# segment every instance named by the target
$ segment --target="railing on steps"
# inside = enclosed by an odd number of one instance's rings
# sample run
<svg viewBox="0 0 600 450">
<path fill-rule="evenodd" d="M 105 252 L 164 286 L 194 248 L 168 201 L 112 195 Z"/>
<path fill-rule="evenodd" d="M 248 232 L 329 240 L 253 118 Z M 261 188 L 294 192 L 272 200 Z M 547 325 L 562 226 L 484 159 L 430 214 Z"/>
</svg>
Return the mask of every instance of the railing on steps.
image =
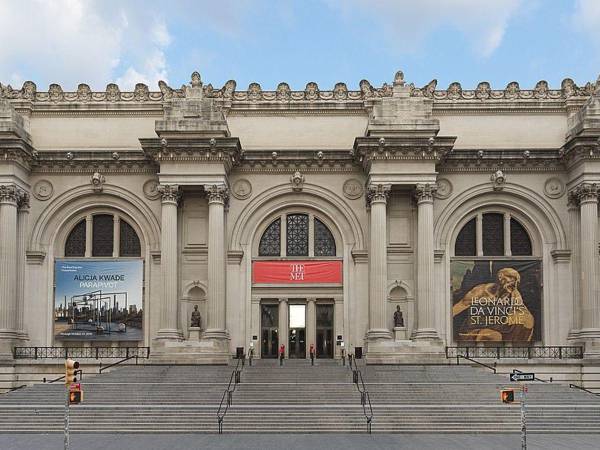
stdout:
<svg viewBox="0 0 600 450">
<path fill-rule="evenodd" d="M 590 390 L 581 386 L 573 384 L 569 384 L 569 388 L 577 389 L 596 396 L 600 396 L 600 393 L 597 393 Z"/>
<path fill-rule="evenodd" d="M 470 357 L 458 354 L 456 356 L 456 361 L 457 365 L 460 365 L 460 360 L 461 358 L 469 361 L 483 367 L 491 370 L 495 373 L 497 373 L 497 370 L 495 366 L 492 366 L 481 362 L 474 359 Z"/>
<path fill-rule="evenodd" d="M 218 429 L 218 433 L 222 435 L 223 427 L 223 420 L 228 410 L 232 403 L 232 395 L 235 391 L 239 383 L 241 383 L 241 377 L 240 362 L 244 359 L 239 357 L 235 368 L 232 372 L 230 378 L 227 388 L 224 390 L 223 394 L 217 413 Z"/>
<path fill-rule="evenodd" d="M 121 364 L 134 358 L 135 358 L 136 362 L 136 365 L 138 365 L 138 359 L 139 359 L 138 355 L 132 355 L 134 356 L 129 356 L 123 359 L 103 367 L 101 362 L 100 365 L 99 370 L 99 374 L 108 369 Z"/>
<path fill-rule="evenodd" d="M 63 375 L 59 377 L 48 381 L 44 376 L 43 380 L 43 383 L 47 383 L 50 384 L 64 379 L 66 375 Z M 83 372 L 82 369 L 78 369 L 80 370 L 75 370 L 75 376 L 79 376 L 80 377 L 76 379 L 78 380 L 82 380 L 83 376 Z"/>
<path fill-rule="evenodd" d="M 352 354 L 348 355 L 349 368 L 352 372 L 353 376 L 353 382 L 361 395 L 361 402 L 363 409 L 363 413 L 366 419 L 367 425 L 367 432 L 371 435 L 373 415 L 373 411 L 369 393 L 366 388 L 362 374 L 356 363 L 355 359 Z"/>
<path fill-rule="evenodd" d="M 579 346 L 514 346 L 510 347 L 506 346 L 487 346 L 483 347 L 473 346 L 447 346 L 445 350 L 446 352 L 446 358 L 453 358 L 459 355 L 469 358 L 491 358 L 495 359 L 514 358 L 530 359 L 534 358 L 555 359 L 583 359 L 583 347 Z"/>
<path fill-rule="evenodd" d="M 104 358 L 127 358 L 136 356 L 139 358 L 149 358 L 150 352 L 150 347 L 13 347 L 13 359 L 56 359 L 79 358 L 99 359 Z"/>
</svg>

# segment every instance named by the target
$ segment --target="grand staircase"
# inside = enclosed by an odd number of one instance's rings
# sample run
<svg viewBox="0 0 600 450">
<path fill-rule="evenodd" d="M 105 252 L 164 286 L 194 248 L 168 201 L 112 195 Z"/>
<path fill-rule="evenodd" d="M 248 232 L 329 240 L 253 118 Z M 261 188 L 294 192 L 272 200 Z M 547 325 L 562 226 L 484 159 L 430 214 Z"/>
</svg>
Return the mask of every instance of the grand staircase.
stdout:
<svg viewBox="0 0 600 450">
<path fill-rule="evenodd" d="M 83 380 L 84 402 L 71 408 L 71 428 L 72 432 L 103 433 L 217 433 L 217 410 L 233 368 L 229 366 L 175 366 L 145 365 L 116 367 L 112 372 L 94 376 L 86 375 Z M 428 365 L 360 366 L 374 412 L 372 432 L 477 433 L 520 432 L 520 409 L 517 403 L 510 405 L 500 404 L 500 388 L 513 386 L 505 375 L 495 375 L 478 368 L 449 365 Z M 337 361 L 318 360 L 313 368 L 306 360 L 287 360 L 282 368 L 276 361 L 260 360 L 242 369 L 241 380 L 232 396 L 232 404 L 223 420 L 223 433 L 366 433 L 367 426 L 360 395 L 353 381 L 352 372 Z M 552 433 L 600 433 L 600 398 L 565 386 L 547 383 L 530 383 L 527 398 L 527 422 L 529 432 Z M 65 386 L 59 383 L 33 386 L 0 396 L 0 432 L 62 432 Z"/>
</svg>

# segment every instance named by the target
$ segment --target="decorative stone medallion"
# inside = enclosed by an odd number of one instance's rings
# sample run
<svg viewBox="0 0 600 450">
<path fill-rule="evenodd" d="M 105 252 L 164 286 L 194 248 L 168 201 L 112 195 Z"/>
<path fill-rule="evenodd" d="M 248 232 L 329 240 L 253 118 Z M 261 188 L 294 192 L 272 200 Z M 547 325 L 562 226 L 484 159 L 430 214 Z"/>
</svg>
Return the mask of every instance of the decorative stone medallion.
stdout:
<svg viewBox="0 0 600 450">
<path fill-rule="evenodd" d="M 445 199 L 449 198 L 453 190 L 453 186 L 449 180 L 444 178 L 437 179 L 437 190 L 434 194 L 435 198 L 440 199 Z"/>
<path fill-rule="evenodd" d="M 343 189 L 343 193 L 347 198 L 352 199 L 356 199 L 360 198 L 363 194 L 364 189 L 362 184 L 359 180 L 355 179 L 350 179 L 344 182 Z"/>
<path fill-rule="evenodd" d="M 50 181 L 46 180 L 40 180 L 33 186 L 33 194 L 35 198 L 41 201 L 46 201 L 52 196 L 53 192 L 53 186 Z"/>
<path fill-rule="evenodd" d="M 547 197 L 555 199 L 563 196 L 565 192 L 565 185 L 560 179 L 556 177 L 552 177 L 547 180 L 544 186 L 544 192 Z"/>
<path fill-rule="evenodd" d="M 150 200 L 155 200 L 159 198 L 160 197 L 160 193 L 158 189 L 158 181 L 156 180 L 149 180 L 144 183 L 143 188 L 144 195 Z"/>
<path fill-rule="evenodd" d="M 252 192 L 252 186 L 250 182 L 246 179 L 240 179 L 235 182 L 233 186 L 232 193 L 235 198 L 242 200 L 249 198 Z"/>
</svg>

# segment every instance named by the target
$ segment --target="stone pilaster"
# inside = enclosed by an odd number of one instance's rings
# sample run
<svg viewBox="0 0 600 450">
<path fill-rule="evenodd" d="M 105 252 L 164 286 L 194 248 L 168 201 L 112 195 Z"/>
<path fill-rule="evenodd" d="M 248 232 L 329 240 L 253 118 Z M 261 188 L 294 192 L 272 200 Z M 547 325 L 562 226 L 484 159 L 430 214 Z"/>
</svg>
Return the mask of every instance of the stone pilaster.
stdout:
<svg viewBox="0 0 600 450">
<path fill-rule="evenodd" d="M 183 336 L 181 331 L 178 327 L 177 310 L 178 288 L 178 228 L 177 224 L 178 216 L 178 203 L 180 196 L 179 185 L 160 185 L 158 189 L 161 195 L 162 204 L 161 239 L 161 252 L 162 296 L 160 328 L 156 338 L 171 340 L 180 340 Z"/>
<path fill-rule="evenodd" d="M 309 351 L 311 343 L 316 347 L 316 298 L 307 298 L 307 310 L 306 333 L 306 358 L 309 359 L 310 357 Z"/>
<path fill-rule="evenodd" d="M 578 195 L 574 192 L 570 192 L 568 200 L 569 228 L 569 244 L 572 252 L 571 263 L 572 284 L 573 320 L 571 327 L 571 338 L 576 336 L 581 327 L 581 290 L 580 286 L 581 278 L 580 265 L 581 243 L 580 239 L 581 235 L 581 227 Z"/>
<path fill-rule="evenodd" d="M 415 334 L 415 339 L 440 339 L 435 326 L 434 272 L 434 249 L 433 226 L 433 196 L 437 188 L 435 184 L 417 184 L 416 189 L 418 210 L 417 277 L 417 328 Z"/>
<path fill-rule="evenodd" d="M 590 345 L 586 342 L 586 353 L 600 356 L 600 315 L 598 296 L 596 290 L 598 271 L 597 261 L 598 243 L 597 231 L 598 225 L 598 185 L 590 183 L 581 183 L 576 190 L 580 205 L 580 227 L 581 233 L 580 240 L 581 246 L 580 250 L 581 300 L 581 329 L 580 336 L 587 340 L 592 338 L 595 342 Z"/>
<path fill-rule="evenodd" d="M 226 328 L 226 293 L 225 288 L 226 284 L 225 255 L 225 208 L 228 198 L 228 188 L 224 185 L 210 185 L 204 187 L 208 198 L 209 221 L 208 236 L 208 306 L 207 329 L 204 336 L 211 339 L 228 339 L 228 334 Z"/>
<path fill-rule="evenodd" d="M 17 314 L 17 300 L 18 296 L 17 273 L 17 206 L 21 192 L 15 185 L 0 185 L 0 307 L 0 359 L 12 357 L 12 350 L 15 340 L 19 338 Z"/>
<path fill-rule="evenodd" d="M 17 329 L 22 339 L 28 339 L 28 335 L 24 329 L 24 311 L 26 276 L 26 252 L 29 222 L 30 196 L 28 192 L 23 192 L 18 202 L 17 223 L 17 313 Z"/>
<path fill-rule="evenodd" d="M 283 344 L 285 345 L 285 357 L 287 358 L 289 355 L 288 343 L 289 329 L 289 319 L 288 312 L 289 314 L 288 303 L 287 298 L 279 298 L 278 323 L 278 331 L 279 347 Z"/>
<path fill-rule="evenodd" d="M 368 186 L 368 199 L 370 206 L 370 230 L 369 263 L 369 329 L 366 337 L 370 341 L 384 339 L 391 339 L 392 335 L 386 324 L 387 254 L 387 199 L 392 186 L 381 184 L 373 184 Z"/>
</svg>

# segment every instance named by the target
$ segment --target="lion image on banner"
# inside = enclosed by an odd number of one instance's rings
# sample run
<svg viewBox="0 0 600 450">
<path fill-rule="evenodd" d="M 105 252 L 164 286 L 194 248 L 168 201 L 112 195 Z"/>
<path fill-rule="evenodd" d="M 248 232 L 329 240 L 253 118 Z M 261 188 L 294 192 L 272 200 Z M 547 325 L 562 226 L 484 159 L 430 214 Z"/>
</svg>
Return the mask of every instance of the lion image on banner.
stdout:
<svg viewBox="0 0 600 450">
<path fill-rule="evenodd" d="M 477 284 L 471 288 L 452 305 L 452 315 L 455 320 L 455 326 L 458 325 L 457 338 L 461 341 L 498 341 L 529 342 L 533 339 L 535 321 L 534 317 L 525 304 L 519 290 L 521 275 L 515 268 L 505 267 L 496 271 L 496 282 Z"/>
</svg>

